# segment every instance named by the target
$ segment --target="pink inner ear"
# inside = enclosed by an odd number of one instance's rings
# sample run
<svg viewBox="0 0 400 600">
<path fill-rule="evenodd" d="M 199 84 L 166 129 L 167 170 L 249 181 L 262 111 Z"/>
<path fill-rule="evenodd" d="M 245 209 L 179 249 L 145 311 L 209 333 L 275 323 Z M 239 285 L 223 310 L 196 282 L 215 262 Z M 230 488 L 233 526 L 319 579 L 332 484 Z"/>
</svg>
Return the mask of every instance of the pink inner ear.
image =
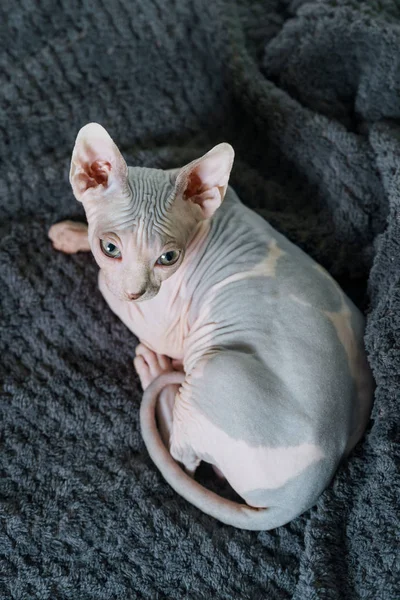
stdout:
<svg viewBox="0 0 400 600">
<path fill-rule="evenodd" d="M 107 161 L 97 160 L 91 163 L 85 163 L 81 172 L 77 174 L 76 181 L 80 193 L 84 193 L 86 190 L 100 186 L 107 187 L 109 176 L 111 169 L 111 163 Z"/>
<path fill-rule="evenodd" d="M 88 180 L 87 187 L 95 187 L 99 185 L 107 186 L 109 174 L 111 170 L 111 163 L 107 161 L 96 160 L 92 164 L 88 165 L 87 170 Z"/>
<path fill-rule="evenodd" d="M 191 172 L 188 178 L 188 181 L 185 189 L 184 196 L 183 196 L 185 200 L 192 198 L 202 192 L 202 181 L 196 172 Z"/>
<path fill-rule="evenodd" d="M 105 160 L 96 160 L 91 163 L 84 163 L 81 167 L 80 172 L 77 173 L 74 178 L 75 185 L 80 194 L 84 194 L 89 188 L 96 188 L 100 186 L 107 187 L 111 169 L 111 163 Z"/>
</svg>

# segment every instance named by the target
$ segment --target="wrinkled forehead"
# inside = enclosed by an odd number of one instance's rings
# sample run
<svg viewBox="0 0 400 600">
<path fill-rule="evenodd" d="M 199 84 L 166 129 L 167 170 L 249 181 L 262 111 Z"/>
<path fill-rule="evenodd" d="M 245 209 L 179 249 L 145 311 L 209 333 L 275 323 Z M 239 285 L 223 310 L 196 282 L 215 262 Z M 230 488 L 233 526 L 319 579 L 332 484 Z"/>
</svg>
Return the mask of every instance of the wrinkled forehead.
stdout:
<svg viewBox="0 0 400 600">
<path fill-rule="evenodd" d="M 128 167 L 129 195 L 123 197 L 117 196 L 108 199 L 97 213 L 96 217 L 96 228 L 100 228 L 120 234 L 136 231 L 149 240 L 160 235 L 169 233 L 169 221 L 168 216 L 170 205 L 174 192 L 174 187 L 171 175 L 163 170 L 135 167 Z"/>
<path fill-rule="evenodd" d="M 128 181 L 132 196 L 131 200 L 132 204 L 132 210 L 137 217 L 145 218 L 149 215 L 154 215 L 165 210 L 173 192 L 174 188 L 171 179 L 171 175 L 163 170 L 137 167 L 128 167 Z"/>
</svg>

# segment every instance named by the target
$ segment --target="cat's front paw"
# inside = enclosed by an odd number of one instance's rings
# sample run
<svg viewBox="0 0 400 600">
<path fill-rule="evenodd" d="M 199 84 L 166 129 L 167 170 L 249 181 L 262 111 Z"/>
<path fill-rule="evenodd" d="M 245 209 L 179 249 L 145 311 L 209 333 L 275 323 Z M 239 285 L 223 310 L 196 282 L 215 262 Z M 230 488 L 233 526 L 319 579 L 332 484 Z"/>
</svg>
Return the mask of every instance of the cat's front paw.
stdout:
<svg viewBox="0 0 400 600">
<path fill-rule="evenodd" d="M 133 362 L 137 373 L 140 379 L 143 390 L 145 390 L 152 382 L 156 378 L 163 373 L 170 372 L 174 370 L 171 359 L 167 356 L 155 353 L 144 344 L 140 343 L 136 348 L 136 356 Z"/>
<path fill-rule="evenodd" d="M 65 253 L 72 254 L 82 251 L 90 251 L 90 248 L 88 238 L 88 229 L 86 224 L 67 220 L 55 224 L 49 228 L 48 235 L 53 244 L 53 247 L 58 250 Z"/>
</svg>

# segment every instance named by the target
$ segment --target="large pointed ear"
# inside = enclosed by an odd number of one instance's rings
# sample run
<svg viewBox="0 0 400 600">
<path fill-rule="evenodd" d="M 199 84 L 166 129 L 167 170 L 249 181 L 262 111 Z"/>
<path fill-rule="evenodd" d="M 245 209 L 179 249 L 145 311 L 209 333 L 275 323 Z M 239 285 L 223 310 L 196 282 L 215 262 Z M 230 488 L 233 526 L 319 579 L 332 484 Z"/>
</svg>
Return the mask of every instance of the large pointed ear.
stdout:
<svg viewBox="0 0 400 600">
<path fill-rule="evenodd" d="M 184 200 L 192 202 L 200 206 L 203 213 L 204 218 L 211 217 L 223 201 L 226 191 L 234 158 L 234 152 L 232 147 L 227 143 L 221 143 L 212 149 L 202 157 L 190 163 L 181 169 L 176 180 L 176 191 Z"/>
<path fill-rule="evenodd" d="M 72 156 L 70 172 L 70 182 L 77 200 L 83 202 L 88 199 L 99 198 L 115 193 L 125 195 L 129 193 L 127 174 L 128 174 L 127 166 L 120 152 L 108 133 L 102 126 L 96 123 L 89 123 L 80 130 L 77 136 Z"/>
</svg>

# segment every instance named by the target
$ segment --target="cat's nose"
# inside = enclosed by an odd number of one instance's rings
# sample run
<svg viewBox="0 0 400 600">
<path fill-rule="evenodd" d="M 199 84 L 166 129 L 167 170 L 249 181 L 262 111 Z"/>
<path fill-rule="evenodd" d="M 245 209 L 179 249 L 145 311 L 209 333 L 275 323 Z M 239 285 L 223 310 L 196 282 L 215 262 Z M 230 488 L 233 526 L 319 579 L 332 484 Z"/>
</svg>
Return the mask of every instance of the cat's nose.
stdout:
<svg viewBox="0 0 400 600">
<path fill-rule="evenodd" d="M 136 300 L 141 297 L 144 293 L 144 291 L 137 293 L 131 293 L 127 294 L 128 298 L 128 299 L 133 301 Z"/>
</svg>

